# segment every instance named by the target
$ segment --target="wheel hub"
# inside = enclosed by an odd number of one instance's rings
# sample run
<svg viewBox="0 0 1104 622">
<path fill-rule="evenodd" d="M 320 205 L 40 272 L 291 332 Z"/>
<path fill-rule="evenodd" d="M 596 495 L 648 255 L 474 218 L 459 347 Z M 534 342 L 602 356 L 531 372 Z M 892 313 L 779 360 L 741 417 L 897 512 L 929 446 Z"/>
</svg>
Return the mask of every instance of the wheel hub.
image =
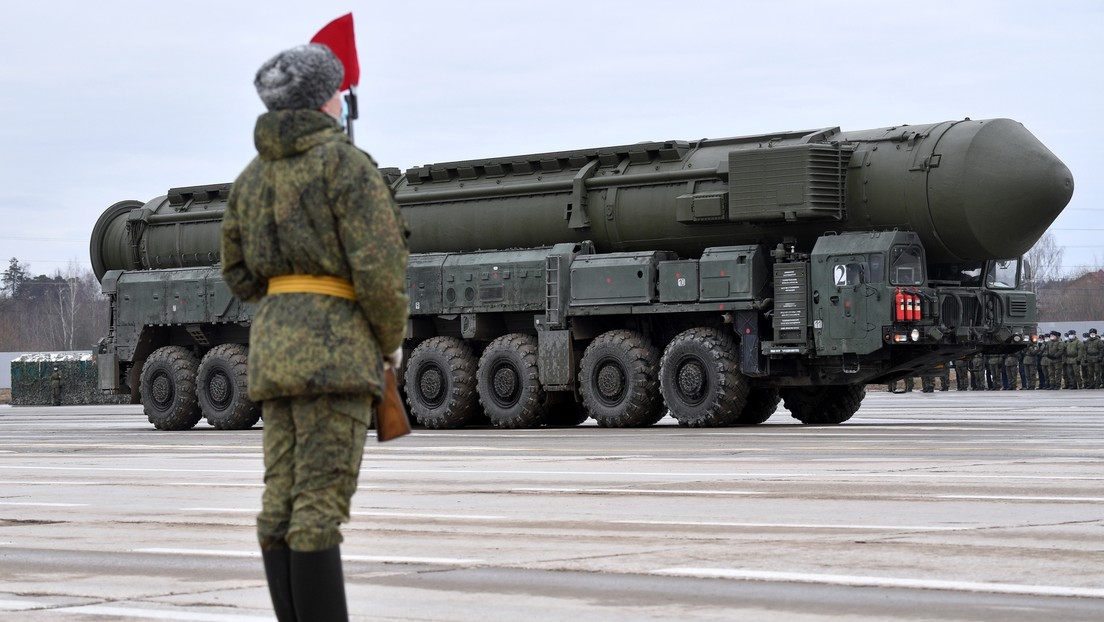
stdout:
<svg viewBox="0 0 1104 622">
<path fill-rule="evenodd" d="M 171 380 L 165 374 L 159 374 L 154 379 L 152 383 L 152 389 L 151 394 L 155 402 L 160 405 L 171 403 L 173 396 L 173 389 Z"/>
<path fill-rule="evenodd" d="M 680 367 L 678 371 L 677 379 L 679 392 L 690 401 L 700 400 L 704 395 L 705 375 L 704 370 L 699 361 L 690 361 Z"/>
<path fill-rule="evenodd" d="M 615 402 L 623 393 L 625 389 L 625 377 L 619 366 L 612 364 L 605 364 L 599 370 L 597 376 L 597 386 L 599 393 L 604 400 L 610 402 Z"/>
<path fill-rule="evenodd" d="M 499 367 L 494 373 L 492 381 L 495 397 L 504 402 L 512 401 L 516 397 L 518 390 L 519 380 L 514 370 L 508 367 Z"/>
<path fill-rule="evenodd" d="M 230 400 L 232 393 L 231 385 L 229 379 L 225 373 L 214 373 L 211 377 L 208 383 L 207 391 L 211 401 L 220 406 L 225 406 Z"/>
<path fill-rule="evenodd" d="M 444 386 L 443 377 L 439 369 L 433 368 L 429 368 L 419 377 L 419 390 L 425 401 L 433 403 L 440 401 Z"/>
</svg>

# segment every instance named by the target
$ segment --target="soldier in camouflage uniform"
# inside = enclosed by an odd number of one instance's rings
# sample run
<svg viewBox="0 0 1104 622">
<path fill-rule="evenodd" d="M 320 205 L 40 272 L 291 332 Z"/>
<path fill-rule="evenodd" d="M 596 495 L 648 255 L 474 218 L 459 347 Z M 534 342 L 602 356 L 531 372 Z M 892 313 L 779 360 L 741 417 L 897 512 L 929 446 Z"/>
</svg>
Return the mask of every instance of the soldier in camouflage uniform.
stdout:
<svg viewBox="0 0 1104 622">
<path fill-rule="evenodd" d="M 1067 340 L 1064 346 L 1064 365 L 1066 385 L 1066 389 L 1078 389 L 1080 386 L 1080 363 L 1083 348 L 1082 344 L 1076 335 L 1076 331 L 1070 330 L 1067 336 Z"/>
<path fill-rule="evenodd" d="M 1099 337 L 1095 328 L 1091 328 L 1088 334 L 1088 338 L 1084 343 L 1084 354 L 1088 372 L 1085 381 L 1088 388 L 1096 389 L 1103 388 L 1102 381 L 1102 374 L 1104 366 L 1104 342 Z"/>
<path fill-rule="evenodd" d="M 915 384 L 915 378 L 911 376 L 901 379 L 904 387 L 903 392 L 907 393 L 913 391 Z M 892 393 L 898 393 L 896 389 L 898 381 L 894 380 L 889 383 L 887 390 Z"/>
<path fill-rule="evenodd" d="M 993 354 L 985 357 L 989 381 L 987 386 L 988 390 L 1001 390 L 1002 386 L 1001 370 L 1002 364 L 1002 356 Z"/>
<path fill-rule="evenodd" d="M 398 367 L 408 311 L 405 283 L 407 256 L 404 221 L 372 158 L 352 145 L 340 126 L 342 65 L 327 47 L 314 44 L 288 49 L 264 63 L 254 82 L 268 111 L 258 118 L 253 139 L 259 153 L 233 184 L 222 226 L 222 274 L 231 291 L 242 300 L 258 302 L 249 352 L 249 397 L 263 406 L 265 485 L 257 527 L 270 592 L 278 620 L 320 621 L 348 619 L 339 546 L 341 523 L 348 521 L 351 496 L 355 493 L 372 407 L 382 397 L 384 359 Z"/>
<path fill-rule="evenodd" d="M 1006 379 L 1006 383 L 1005 390 L 1018 390 L 1019 368 L 1020 359 L 1018 353 L 1010 353 L 1004 356 L 1004 367 Z"/>
<path fill-rule="evenodd" d="M 968 365 L 970 378 L 971 390 L 985 390 L 984 367 L 984 358 L 982 354 L 978 353 L 971 357 Z"/>
<path fill-rule="evenodd" d="M 967 391 L 969 388 L 969 383 L 968 362 L 964 359 L 961 358 L 954 361 L 953 364 L 955 372 L 956 388 L 957 391 Z"/>
<path fill-rule="evenodd" d="M 1043 352 L 1043 358 L 1044 370 L 1047 380 L 1047 386 L 1048 390 L 1058 390 L 1062 388 L 1063 372 L 1064 346 L 1059 339 L 1060 334 L 1056 331 L 1051 331 Z"/>
<path fill-rule="evenodd" d="M 62 376 L 58 367 L 54 367 L 50 377 L 51 385 L 51 397 L 52 404 L 56 406 L 61 404 L 61 398 Z"/>
<path fill-rule="evenodd" d="M 1024 351 L 1023 360 L 1025 383 L 1024 390 L 1035 390 L 1039 379 L 1038 372 L 1039 358 L 1041 350 L 1037 342 L 1032 344 Z"/>
</svg>

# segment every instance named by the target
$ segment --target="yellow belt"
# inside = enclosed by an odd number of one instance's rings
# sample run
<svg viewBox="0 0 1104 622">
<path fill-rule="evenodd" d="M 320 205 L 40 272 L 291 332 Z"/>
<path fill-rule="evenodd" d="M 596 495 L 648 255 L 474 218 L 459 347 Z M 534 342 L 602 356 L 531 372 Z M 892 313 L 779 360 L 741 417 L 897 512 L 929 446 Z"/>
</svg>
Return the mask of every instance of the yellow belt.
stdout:
<svg viewBox="0 0 1104 622">
<path fill-rule="evenodd" d="M 267 294 L 311 293 L 334 296 L 351 300 L 357 300 L 353 284 L 344 278 L 329 276 L 301 275 L 297 274 L 269 277 Z"/>
</svg>

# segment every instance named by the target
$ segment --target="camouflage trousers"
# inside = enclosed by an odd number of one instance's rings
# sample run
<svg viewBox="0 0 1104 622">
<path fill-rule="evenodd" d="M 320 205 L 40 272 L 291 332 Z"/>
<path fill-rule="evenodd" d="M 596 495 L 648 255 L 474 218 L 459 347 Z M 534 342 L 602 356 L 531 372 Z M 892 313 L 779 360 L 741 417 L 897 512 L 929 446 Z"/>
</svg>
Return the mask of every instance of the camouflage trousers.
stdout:
<svg viewBox="0 0 1104 622">
<path fill-rule="evenodd" d="M 263 550 L 287 547 L 295 551 L 310 552 L 328 549 L 341 544 L 340 524 L 349 520 L 351 496 L 355 493 L 367 434 L 367 424 L 363 421 L 372 408 L 372 396 L 366 395 L 328 395 L 297 398 L 267 400 L 262 404 L 265 481 L 261 512 L 257 518 L 258 539 Z"/>
</svg>

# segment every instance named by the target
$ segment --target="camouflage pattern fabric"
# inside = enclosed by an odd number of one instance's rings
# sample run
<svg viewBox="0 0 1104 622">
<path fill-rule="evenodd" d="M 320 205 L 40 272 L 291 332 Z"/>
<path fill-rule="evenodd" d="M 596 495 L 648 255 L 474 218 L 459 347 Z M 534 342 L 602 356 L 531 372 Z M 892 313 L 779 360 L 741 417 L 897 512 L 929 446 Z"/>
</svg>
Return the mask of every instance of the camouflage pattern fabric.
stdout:
<svg viewBox="0 0 1104 622">
<path fill-rule="evenodd" d="M 368 427 L 356 414 L 371 409 L 371 396 L 327 396 L 270 400 L 263 403 L 265 482 L 261 512 L 257 518 L 258 539 L 263 550 L 269 550 L 286 545 L 293 550 L 308 552 L 324 550 L 341 544 L 340 524 L 349 520 L 351 496 L 355 493 Z"/>
<path fill-rule="evenodd" d="M 1045 345 L 1043 362 L 1045 375 L 1048 383 L 1048 389 L 1053 390 L 1061 389 L 1064 373 L 1063 363 L 1064 351 L 1064 347 L 1062 343 L 1054 339 L 1049 339 Z"/>
<path fill-rule="evenodd" d="M 1024 351 L 1023 360 L 1025 380 L 1025 388 L 1031 390 L 1036 389 L 1039 379 L 1038 372 L 1041 349 L 1037 343 L 1033 343 L 1028 349 Z"/>
<path fill-rule="evenodd" d="M 1065 342 L 1064 348 L 1065 358 L 1064 360 L 1065 366 L 1066 389 L 1078 389 L 1080 385 L 1080 371 L 1079 366 L 1083 351 L 1083 347 L 1081 342 L 1074 338 Z"/>
<path fill-rule="evenodd" d="M 1084 343 L 1084 355 L 1087 363 L 1089 375 L 1084 379 L 1088 389 L 1104 388 L 1102 384 L 1102 363 L 1104 363 L 1104 342 L 1096 335 L 1091 335 Z"/>
<path fill-rule="evenodd" d="M 1011 353 L 1005 356 L 1004 361 L 1005 374 L 1008 390 L 1017 390 L 1019 383 L 1019 364 L 1020 362 L 1018 353 Z"/>
<path fill-rule="evenodd" d="M 348 520 L 350 500 L 356 486 L 372 404 L 382 396 L 383 356 L 401 347 L 409 311 L 404 279 L 408 255 L 405 224 L 389 189 L 370 157 L 353 146 L 332 117 L 315 110 L 278 110 L 259 116 L 254 136 L 258 154 L 237 179 L 231 191 L 221 230 L 222 274 L 231 291 L 242 300 L 260 302 L 250 330 L 249 397 L 261 403 L 264 421 L 265 489 L 257 525 L 259 542 L 265 551 L 285 547 L 302 552 L 327 550 L 341 543 L 340 524 Z M 352 282 L 357 301 L 312 292 L 266 295 L 269 278 L 284 275 L 333 276 Z"/>
<path fill-rule="evenodd" d="M 408 311 L 404 277 L 408 254 L 404 221 L 389 189 L 370 157 L 352 145 L 335 120 L 318 110 L 276 110 L 259 116 L 254 137 L 258 154 L 233 184 L 222 224 L 222 275 L 236 297 L 260 303 L 251 328 L 249 364 L 249 397 L 257 402 L 284 397 L 345 393 L 382 394 L 382 357 L 402 346 Z M 294 274 L 335 276 L 352 282 L 358 301 L 316 294 L 265 295 L 269 277 Z"/>
</svg>

